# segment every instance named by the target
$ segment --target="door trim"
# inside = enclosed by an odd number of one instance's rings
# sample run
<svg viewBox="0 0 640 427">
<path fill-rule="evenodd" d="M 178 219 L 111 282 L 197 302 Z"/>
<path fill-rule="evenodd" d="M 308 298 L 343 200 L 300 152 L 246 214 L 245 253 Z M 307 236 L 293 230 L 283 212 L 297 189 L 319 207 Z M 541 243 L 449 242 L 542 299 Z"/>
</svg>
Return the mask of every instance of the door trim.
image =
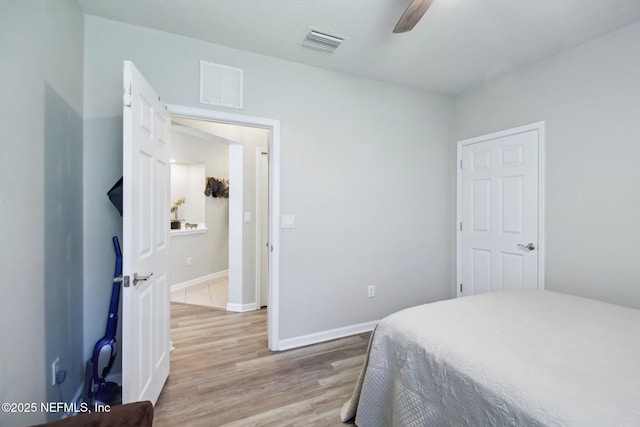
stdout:
<svg viewBox="0 0 640 427">
<path fill-rule="evenodd" d="M 175 105 L 167 105 L 167 109 L 172 116 L 176 116 L 192 118 L 266 129 L 270 130 L 268 149 L 270 154 L 269 159 L 269 238 L 270 246 L 269 269 L 269 303 L 267 328 L 269 349 L 273 351 L 280 351 L 279 328 L 279 242 L 280 238 L 279 229 L 280 207 L 280 121 L 278 120 L 244 115 L 213 110 Z"/>
<path fill-rule="evenodd" d="M 262 208 L 262 157 L 263 153 L 268 155 L 268 148 L 260 147 L 256 147 L 256 165 L 255 169 L 256 179 L 256 216 L 255 220 L 256 224 L 255 231 L 256 236 L 255 275 L 256 288 L 255 292 L 256 298 L 256 306 L 259 310 L 262 306 L 262 298 L 261 279 L 262 275 L 261 260 L 262 244 L 261 240 L 262 230 L 262 217 L 265 213 Z"/>
<path fill-rule="evenodd" d="M 538 133 L 538 219 L 539 223 L 538 232 L 538 279 L 538 289 L 545 289 L 545 283 L 545 228 L 545 122 L 541 121 L 493 133 L 458 141 L 457 144 L 456 173 L 457 177 L 456 221 L 455 225 L 456 229 L 456 283 L 454 284 L 456 297 L 461 297 L 460 286 L 462 275 L 461 260 L 462 256 L 461 239 L 462 235 L 459 224 L 462 222 L 462 174 L 461 164 L 462 158 L 462 150 L 464 146 L 499 138 L 536 130 Z"/>
</svg>

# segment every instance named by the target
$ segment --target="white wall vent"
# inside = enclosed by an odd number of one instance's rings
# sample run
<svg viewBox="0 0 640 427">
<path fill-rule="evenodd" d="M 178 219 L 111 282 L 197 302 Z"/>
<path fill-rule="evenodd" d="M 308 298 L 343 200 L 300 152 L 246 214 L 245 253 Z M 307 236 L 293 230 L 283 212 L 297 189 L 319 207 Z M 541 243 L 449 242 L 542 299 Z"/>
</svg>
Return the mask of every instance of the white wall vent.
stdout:
<svg viewBox="0 0 640 427">
<path fill-rule="evenodd" d="M 311 29 L 309 33 L 305 37 L 302 42 L 303 46 L 328 52 L 332 53 L 341 45 L 344 40 L 343 37 L 327 33 L 328 32 Z"/>
<path fill-rule="evenodd" d="M 200 103 L 209 104 L 237 108 L 243 108 L 243 69 L 213 63 L 205 61 L 200 61 Z"/>
</svg>

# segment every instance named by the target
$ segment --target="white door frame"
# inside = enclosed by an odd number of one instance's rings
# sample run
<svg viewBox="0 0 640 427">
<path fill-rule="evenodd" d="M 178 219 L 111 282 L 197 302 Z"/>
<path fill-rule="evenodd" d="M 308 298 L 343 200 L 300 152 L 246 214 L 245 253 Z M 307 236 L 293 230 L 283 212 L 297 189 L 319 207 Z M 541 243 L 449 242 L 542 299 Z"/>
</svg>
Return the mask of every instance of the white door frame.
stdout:
<svg viewBox="0 0 640 427">
<path fill-rule="evenodd" d="M 269 279 L 268 340 L 269 350 L 276 351 L 280 350 L 279 329 L 279 240 L 280 192 L 280 121 L 271 119 L 197 108 L 174 105 L 166 105 L 170 115 L 196 119 L 205 120 L 244 126 L 263 128 L 269 130 L 269 216 L 269 242 L 270 246 L 269 269 Z"/>
<path fill-rule="evenodd" d="M 538 258 L 538 289 L 545 289 L 545 278 L 544 274 L 545 268 L 545 242 L 544 238 L 545 234 L 545 207 L 544 203 L 545 199 L 545 122 L 541 121 L 464 140 L 458 141 L 457 146 L 457 160 L 456 164 L 457 174 L 457 194 L 456 217 L 456 281 L 455 285 L 457 298 L 461 296 L 460 286 L 462 275 L 462 268 L 461 264 L 462 256 L 462 247 L 461 243 L 462 233 L 460 227 L 462 220 L 462 170 L 461 166 L 462 158 L 462 150 L 464 146 L 534 130 L 538 131 L 538 203 L 539 235 L 537 244 Z"/>
<path fill-rule="evenodd" d="M 256 250 L 256 260 L 255 258 L 256 272 L 256 289 L 255 293 L 256 297 L 256 308 L 261 309 L 262 294 L 261 283 L 262 272 L 261 265 L 261 256 L 263 247 L 261 239 L 262 231 L 261 225 L 262 223 L 262 217 L 265 213 L 262 208 L 262 157 L 263 153 L 268 155 L 268 148 L 264 147 L 256 147 L 256 165 L 255 169 L 256 173 Z"/>
</svg>

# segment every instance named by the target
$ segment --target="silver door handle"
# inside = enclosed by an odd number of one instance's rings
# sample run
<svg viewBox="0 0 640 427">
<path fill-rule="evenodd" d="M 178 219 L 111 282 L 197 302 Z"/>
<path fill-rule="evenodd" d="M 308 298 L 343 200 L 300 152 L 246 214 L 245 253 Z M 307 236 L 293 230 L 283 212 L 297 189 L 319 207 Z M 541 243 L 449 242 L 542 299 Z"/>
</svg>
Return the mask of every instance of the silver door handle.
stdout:
<svg viewBox="0 0 640 427">
<path fill-rule="evenodd" d="M 153 274 L 154 273 L 149 273 L 149 274 L 145 276 L 141 276 L 137 274 L 139 273 L 134 273 L 134 277 L 133 284 L 135 287 L 139 281 L 147 281 Z"/>
<path fill-rule="evenodd" d="M 527 245 L 521 244 L 516 245 L 520 248 L 529 250 L 530 251 L 536 250 L 535 249 L 535 245 L 532 243 L 528 243 Z"/>
</svg>

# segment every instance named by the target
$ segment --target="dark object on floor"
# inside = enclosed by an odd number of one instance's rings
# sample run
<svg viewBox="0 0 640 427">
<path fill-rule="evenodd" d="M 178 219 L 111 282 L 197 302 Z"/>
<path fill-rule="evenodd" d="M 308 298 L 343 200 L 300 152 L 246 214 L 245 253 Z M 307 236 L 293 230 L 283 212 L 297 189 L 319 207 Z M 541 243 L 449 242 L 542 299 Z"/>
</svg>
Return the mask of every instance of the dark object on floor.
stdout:
<svg viewBox="0 0 640 427">
<path fill-rule="evenodd" d="M 153 422 L 153 407 L 150 401 L 142 401 L 111 407 L 109 412 L 100 412 L 86 413 L 71 417 L 31 427 L 151 427 Z"/>
</svg>

